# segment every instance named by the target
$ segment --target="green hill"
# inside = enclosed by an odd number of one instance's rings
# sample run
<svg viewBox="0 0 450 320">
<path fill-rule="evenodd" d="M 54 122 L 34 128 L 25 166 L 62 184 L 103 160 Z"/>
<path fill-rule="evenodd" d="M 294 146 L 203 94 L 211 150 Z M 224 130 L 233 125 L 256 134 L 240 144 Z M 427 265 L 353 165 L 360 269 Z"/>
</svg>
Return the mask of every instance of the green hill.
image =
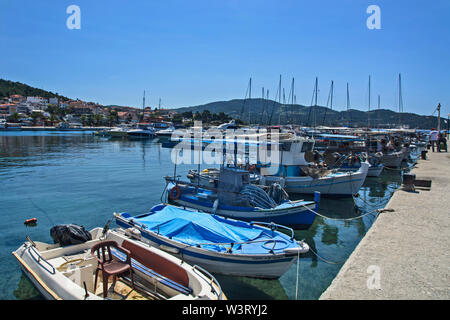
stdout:
<svg viewBox="0 0 450 320">
<path fill-rule="evenodd" d="M 9 81 L 9 80 L 0 79 L 0 98 L 8 97 L 12 95 L 17 94 L 24 96 L 38 96 L 46 98 L 52 98 L 56 97 L 60 98 L 64 100 L 69 100 L 69 99 L 56 93 L 32 87 L 22 83 L 18 82 Z"/>
<path fill-rule="evenodd" d="M 223 112 L 236 119 L 240 119 L 247 123 L 256 124 L 293 124 L 307 126 L 318 126 L 322 125 L 329 126 L 334 126 L 349 125 L 355 127 L 366 127 L 370 121 L 370 127 L 396 127 L 400 124 L 419 129 L 430 129 L 437 126 L 437 117 L 419 115 L 412 113 L 398 113 L 388 109 L 373 110 L 369 112 L 352 109 L 348 111 L 338 111 L 322 106 L 315 107 L 300 105 L 284 105 L 272 100 L 259 99 L 235 99 L 228 101 L 219 101 L 197 106 L 193 106 L 173 109 L 180 113 L 190 111 L 194 113 L 208 109 L 211 113 L 218 113 Z M 447 128 L 446 119 L 441 117 L 441 128 Z"/>
</svg>

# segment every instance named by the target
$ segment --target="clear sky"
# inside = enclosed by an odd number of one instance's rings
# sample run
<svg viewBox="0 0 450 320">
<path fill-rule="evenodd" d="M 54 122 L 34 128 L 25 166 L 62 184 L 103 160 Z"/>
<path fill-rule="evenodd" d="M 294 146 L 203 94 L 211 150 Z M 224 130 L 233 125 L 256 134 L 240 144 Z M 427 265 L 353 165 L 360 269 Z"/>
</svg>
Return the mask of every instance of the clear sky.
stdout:
<svg viewBox="0 0 450 320">
<path fill-rule="evenodd" d="M 346 102 L 346 82 L 350 87 L 350 106 L 362 110 L 368 109 L 368 76 L 372 79 L 372 108 L 377 108 L 377 95 L 381 95 L 381 107 L 394 110 L 398 108 L 398 73 L 402 74 L 403 111 L 431 115 L 439 101 L 442 106 L 441 116 L 450 112 L 450 0 L 369 0 L 319 0 L 313 1 L 291 0 L 147 0 L 137 1 L 101 0 L 0 0 L 0 78 L 21 82 L 70 97 L 105 104 L 142 106 L 143 90 L 147 92 L 147 105 L 156 106 L 160 97 L 163 105 L 170 108 L 197 105 L 210 102 L 245 97 L 248 81 L 252 77 L 252 97 L 261 97 L 262 87 L 269 90 L 269 97 L 274 100 L 280 73 L 287 96 L 290 90 L 291 79 L 295 77 L 295 92 L 298 103 L 310 105 L 316 75 L 319 80 L 319 104 L 326 105 L 331 80 L 335 81 L 334 109 L 344 110 Z M 68 30 L 66 22 L 70 15 L 65 10 L 72 4 L 79 6 L 81 11 L 81 29 Z M 369 5 L 379 5 L 381 29 L 368 30 L 366 22 L 370 15 L 366 10 Z"/>
</svg>

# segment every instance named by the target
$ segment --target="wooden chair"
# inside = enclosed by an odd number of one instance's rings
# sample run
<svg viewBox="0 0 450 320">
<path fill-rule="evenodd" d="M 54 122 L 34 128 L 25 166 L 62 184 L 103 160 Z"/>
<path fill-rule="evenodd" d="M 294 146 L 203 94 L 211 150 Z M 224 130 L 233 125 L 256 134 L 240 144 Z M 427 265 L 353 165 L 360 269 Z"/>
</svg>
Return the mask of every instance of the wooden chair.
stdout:
<svg viewBox="0 0 450 320">
<path fill-rule="evenodd" d="M 113 275 L 113 285 L 115 285 L 117 276 L 129 270 L 133 290 L 134 286 L 133 271 L 131 265 L 131 252 L 128 250 L 118 245 L 117 242 L 110 240 L 105 240 L 107 241 L 102 241 L 95 245 L 91 249 L 91 254 L 98 260 L 98 265 L 95 273 L 95 277 L 94 290 L 95 290 L 97 286 L 98 272 L 101 271 L 102 273 L 103 285 L 103 297 L 106 298 L 108 289 L 108 278 Z M 126 261 L 114 260 L 112 255 L 111 248 L 114 248 L 126 254 Z"/>
</svg>

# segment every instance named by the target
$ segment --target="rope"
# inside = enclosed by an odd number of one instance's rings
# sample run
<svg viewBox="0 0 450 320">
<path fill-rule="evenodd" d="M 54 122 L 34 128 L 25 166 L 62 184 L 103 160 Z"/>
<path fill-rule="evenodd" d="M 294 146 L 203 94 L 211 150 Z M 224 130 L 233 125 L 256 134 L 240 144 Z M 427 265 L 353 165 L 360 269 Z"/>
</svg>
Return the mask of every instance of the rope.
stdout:
<svg viewBox="0 0 450 320">
<path fill-rule="evenodd" d="M 329 264 L 340 264 L 344 263 L 347 259 L 341 260 L 342 261 L 333 262 L 335 261 L 330 261 L 320 256 L 310 247 L 309 250 L 316 256 L 321 260 Z"/>
<path fill-rule="evenodd" d="M 295 300 L 298 300 L 298 291 L 299 275 L 299 269 L 300 255 L 300 251 L 298 251 L 297 263 L 297 267 L 296 284 L 296 289 Z"/>
<path fill-rule="evenodd" d="M 395 210 L 391 209 L 385 209 L 387 208 L 381 209 L 377 209 L 366 213 L 357 217 L 349 218 L 333 218 L 324 216 L 306 206 L 307 205 L 301 205 L 304 207 L 308 210 L 321 217 L 327 219 L 338 221 L 349 221 L 358 219 L 362 218 L 367 215 L 375 213 L 375 212 L 380 213 L 388 211 L 391 212 Z"/>
</svg>

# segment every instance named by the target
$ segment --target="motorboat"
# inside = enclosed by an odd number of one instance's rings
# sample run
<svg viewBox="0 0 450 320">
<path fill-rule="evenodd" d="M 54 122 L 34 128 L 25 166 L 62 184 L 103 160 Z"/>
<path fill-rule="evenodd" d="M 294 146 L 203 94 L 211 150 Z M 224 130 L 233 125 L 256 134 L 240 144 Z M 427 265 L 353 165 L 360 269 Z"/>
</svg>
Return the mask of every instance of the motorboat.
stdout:
<svg viewBox="0 0 450 320">
<path fill-rule="evenodd" d="M 138 124 L 137 128 L 128 130 L 127 132 L 127 136 L 131 138 L 145 139 L 146 138 L 154 138 L 155 136 L 155 130 L 150 126 L 146 124 Z"/>
<path fill-rule="evenodd" d="M 251 223 L 223 217 L 188 208 L 183 208 L 167 204 L 161 204 L 153 207 L 149 213 L 133 216 L 127 213 L 115 213 L 116 224 L 125 228 L 137 228 L 142 236 L 140 240 L 166 251 L 191 264 L 199 265 L 210 272 L 219 274 L 260 278 L 276 279 L 283 275 L 302 253 L 308 252 L 309 248 L 307 244 L 294 238 L 294 233 L 292 229 L 272 223 L 255 222 Z M 277 230 L 279 228 L 286 229 L 290 236 Z"/>
<path fill-rule="evenodd" d="M 97 300 L 101 299 L 118 300 L 217 300 L 226 298 L 222 291 L 219 283 L 210 273 L 199 266 L 193 266 L 161 250 L 135 239 L 139 232 L 124 229 L 110 230 L 106 228 L 94 228 L 88 233 L 87 241 L 74 241 L 68 245 L 64 241 L 54 244 L 35 241 L 29 238 L 16 250 L 12 253 L 18 262 L 24 273 L 44 297 L 51 300 Z M 111 269 L 116 270 L 111 283 L 105 275 L 112 273 Z M 76 231 L 72 239 L 79 240 L 80 231 Z M 122 268 L 128 268 L 122 274 Z M 75 225 L 68 225 L 73 229 Z M 104 267 L 99 272 L 100 266 Z M 106 260 L 109 264 L 107 269 Z"/>
</svg>

